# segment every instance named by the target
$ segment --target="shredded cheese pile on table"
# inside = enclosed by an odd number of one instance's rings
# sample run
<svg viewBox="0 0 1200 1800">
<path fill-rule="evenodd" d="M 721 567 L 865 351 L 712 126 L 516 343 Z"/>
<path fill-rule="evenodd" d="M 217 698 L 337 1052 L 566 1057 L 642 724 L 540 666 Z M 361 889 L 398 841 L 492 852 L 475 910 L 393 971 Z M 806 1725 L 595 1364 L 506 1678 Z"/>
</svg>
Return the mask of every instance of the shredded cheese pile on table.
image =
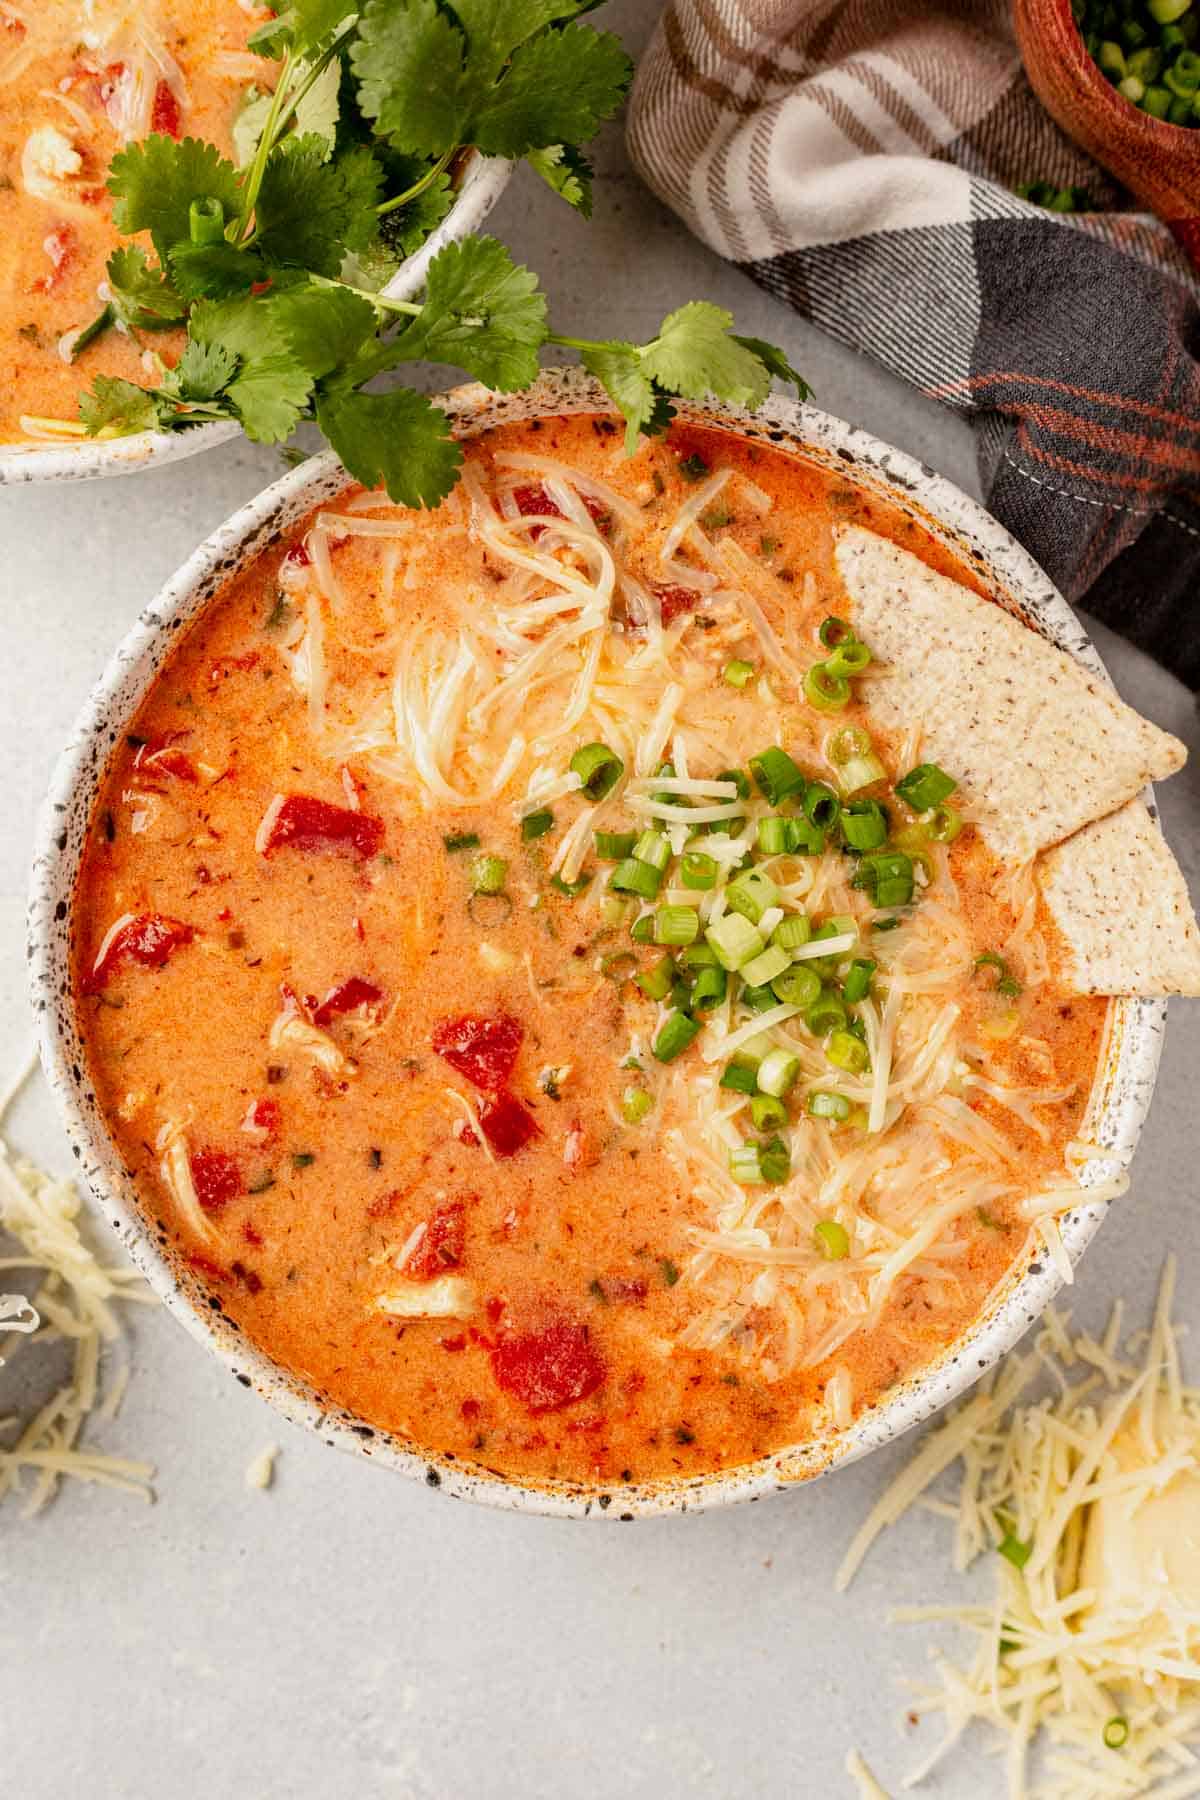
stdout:
<svg viewBox="0 0 1200 1800">
<path fill-rule="evenodd" d="M 955 1621 L 978 1634 L 976 1654 L 964 1668 L 935 1654 L 936 1682 L 919 1684 L 913 1712 L 944 1717 L 946 1736 L 929 1758 L 903 1781 L 906 1789 L 922 1781 L 977 1719 L 1002 1734 L 1010 1800 L 1099 1800 L 1103 1796 L 1149 1796 L 1169 1800 L 1200 1794 L 1200 1390 L 1184 1385 L 1171 1315 L 1175 1259 L 1166 1260 L 1152 1329 L 1121 1344 L 1121 1304 L 1118 1300 L 1102 1339 L 1067 1332 L 1068 1321 L 1051 1311 L 1032 1353 L 1008 1358 L 989 1382 L 933 1433 L 876 1505 L 853 1541 L 837 1577 L 839 1590 L 847 1586 L 880 1532 L 918 1503 L 954 1524 L 954 1567 L 964 1571 L 981 1552 L 995 1552 L 996 1589 L 991 1605 L 905 1607 L 890 1615 L 895 1622 Z M 923 1498 L 938 1477 L 959 1462 L 962 1476 L 952 1500 Z M 1058 1390 L 1042 1400 L 1024 1398 L 1035 1377 L 1049 1372 Z M 1036 1743 L 1038 1776 L 1028 1773 Z"/>
<path fill-rule="evenodd" d="M 101 1353 L 121 1336 L 118 1303 L 153 1300 L 135 1270 L 107 1266 L 95 1259 L 79 1232 L 80 1198 L 71 1181 L 50 1176 L 26 1160 L 16 1159 L 0 1138 L 0 1232 L 16 1239 L 22 1253 L 0 1257 L 0 1279 L 10 1271 L 35 1272 L 40 1282 L 31 1302 L 16 1298 L 17 1318 L 0 1319 L 0 1327 L 25 1332 L 11 1342 L 29 1344 L 66 1340 L 74 1347 L 71 1375 L 31 1417 L 0 1416 L 0 1502 L 15 1492 L 26 1492 L 25 1515 L 36 1513 L 54 1497 L 62 1477 L 124 1489 L 150 1501 L 152 1465 L 102 1453 L 81 1440 L 90 1418 L 111 1419 L 120 1401 L 129 1372 L 123 1367 L 100 1397 Z"/>
</svg>

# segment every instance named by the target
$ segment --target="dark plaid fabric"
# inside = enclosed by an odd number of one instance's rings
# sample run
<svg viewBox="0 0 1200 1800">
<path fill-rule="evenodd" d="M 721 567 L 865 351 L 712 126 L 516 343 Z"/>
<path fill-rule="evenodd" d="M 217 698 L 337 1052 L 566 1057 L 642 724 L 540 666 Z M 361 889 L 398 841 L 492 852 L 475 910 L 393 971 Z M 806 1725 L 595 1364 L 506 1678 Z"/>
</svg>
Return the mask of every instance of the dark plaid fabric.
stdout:
<svg viewBox="0 0 1200 1800">
<path fill-rule="evenodd" d="M 973 420 L 987 502 L 1067 594 L 1200 688 L 1200 283 L 1166 228 L 1140 212 L 1059 131 L 1031 94 L 1014 47 L 1005 0 L 918 5 L 915 0 L 671 0 L 639 72 L 630 112 L 629 144 L 642 176 L 708 242 L 790 306 Z M 1078 215 L 1050 214 L 1015 196 L 1015 185 L 1038 178 L 1086 188 L 1097 209 Z"/>
</svg>

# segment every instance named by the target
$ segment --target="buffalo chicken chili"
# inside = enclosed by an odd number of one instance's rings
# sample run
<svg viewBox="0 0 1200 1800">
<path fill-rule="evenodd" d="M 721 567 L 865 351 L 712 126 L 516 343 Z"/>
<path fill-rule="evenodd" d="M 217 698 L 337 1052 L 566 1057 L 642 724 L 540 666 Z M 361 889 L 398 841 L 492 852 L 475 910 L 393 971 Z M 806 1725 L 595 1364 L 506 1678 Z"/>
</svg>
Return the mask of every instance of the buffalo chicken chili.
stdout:
<svg viewBox="0 0 1200 1800">
<path fill-rule="evenodd" d="M 1072 1165 L 1109 1003 L 1067 993 L 1029 868 L 1002 866 L 971 824 L 971 794 L 921 752 L 921 720 L 890 736 L 872 721 L 873 663 L 832 560 L 836 533 L 851 524 L 893 539 L 944 573 L 972 580 L 918 524 L 815 464 L 719 430 L 678 425 L 628 459 L 609 419 L 584 415 L 497 427 L 466 444 L 462 485 L 435 513 L 410 512 L 350 487 L 220 593 L 163 668 L 113 761 L 93 822 L 76 901 L 77 988 L 100 1105 L 145 1204 L 224 1311 L 273 1358 L 359 1417 L 425 1449 L 510 1478 L 610 1484 L 725 1469 L 838 1428 L 948 1347 L 1077 1192 Z"/>
</svg>

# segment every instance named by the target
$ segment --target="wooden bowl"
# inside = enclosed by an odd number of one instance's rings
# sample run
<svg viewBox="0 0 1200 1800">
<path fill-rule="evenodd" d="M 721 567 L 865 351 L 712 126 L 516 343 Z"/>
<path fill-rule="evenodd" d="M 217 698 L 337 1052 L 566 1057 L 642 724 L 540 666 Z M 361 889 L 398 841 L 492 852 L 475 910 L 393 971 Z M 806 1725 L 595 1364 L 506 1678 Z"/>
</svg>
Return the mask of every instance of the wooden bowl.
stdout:
<svg viewBox="0 0 1200 1800">
<path fill-rule="evenodd" d="M 1177 126 L 1143 113 L 1115 90 L 1086 49 L 1068 0 L 1014 0 L 1014 20 L 1018 44 L 1030 83 L 1046 109 L 1065 132 L 1165 222 L 1200 270 L 1200 128 Z"/>
</svg>

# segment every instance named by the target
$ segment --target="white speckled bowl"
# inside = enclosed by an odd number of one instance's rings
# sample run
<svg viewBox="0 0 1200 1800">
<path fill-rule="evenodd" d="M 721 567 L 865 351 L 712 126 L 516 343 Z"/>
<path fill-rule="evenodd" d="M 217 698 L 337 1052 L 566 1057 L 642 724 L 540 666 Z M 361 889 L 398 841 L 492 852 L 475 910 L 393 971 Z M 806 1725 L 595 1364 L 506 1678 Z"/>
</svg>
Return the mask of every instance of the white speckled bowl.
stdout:
<svg viewBox="0 0 1200 1800">
<path fill-rule="evenodd" d="M 0 444 L 0 486 L 100 478 L 132 472 L 191 457 L 240 435 L 240 427 L 231 420 L 214 422 L 178 432 L 143 432 L 105 441 L 85 440 L 62 443 Z M 461 240 L 479 227 L 501 195 L 512 173 L 512 162 L 472 153 L 452 208 L 417 253 L 407 261 L 383 291 L 391 299 L 410 300 L 421 292 L 430 261 L 447 244 Z"/>
<path fill-rule="evenodd" d="M 32 979 L 44 1064 L 87 1181 L 105 1217 L 163 1302 L 244 1386 L 255 1388 L 286 1416 L 318 1433 L 330 1444 L 368 1456 L 459 1497 L 562 1516 L 634 1517 L 754 1499 L 835 1468 L 899 1436 L 959 1396 L 1031 1327 L 1061 1286 L 1053 1266 L 1037 1256 L 1009 1277 L 982 1317 L 923 1374 L 903 1384 L 843 1431 L 714 1476 L 603 1489 L 562 1483 L 527 1485 L 502 1480 L 400 1440 L 331 1405 L 247 1341 L 171 1248 L 166 1232 L 142 1206 L 101 1122 L 70 994 L 71 902 L 88 823 L 109 758 L 177 637 L 229 578 L 317 503 L 336 496 L 348 480 L 332 454 L 299 466 L 242 509 L 202 545 L 143 613 L 97 685 L 58 764 L 39 830 L 31 899 Z M 684 409 L 686 413 L 803 452 L 904 507 L 975 566 L 1016 614 L 1103 678 L 1103 665 L 1071 610 L 1024 550 L 974 501 L 912 458 L 825 414 L 775 398 L 755 418 L 729 409 Z M 1167 1010 L 1163 1001 L 1116 1001 L 1086 1135 L 1106 1151 L 1082 1171 L 1085 1186 L 1107 1180 L 1132 1157 L 1152 1093 Z M 505 419 L 609 408 L 579 370 L 553 370 L 524 395 L 499 398 L 471 385 L 443 400 L 465 436 Z M 1063 1241 L 1076 1261 L 1105 1217 L 1107 1205 L 1083 1201 L 1062 1220 Z"/>
</svg>

